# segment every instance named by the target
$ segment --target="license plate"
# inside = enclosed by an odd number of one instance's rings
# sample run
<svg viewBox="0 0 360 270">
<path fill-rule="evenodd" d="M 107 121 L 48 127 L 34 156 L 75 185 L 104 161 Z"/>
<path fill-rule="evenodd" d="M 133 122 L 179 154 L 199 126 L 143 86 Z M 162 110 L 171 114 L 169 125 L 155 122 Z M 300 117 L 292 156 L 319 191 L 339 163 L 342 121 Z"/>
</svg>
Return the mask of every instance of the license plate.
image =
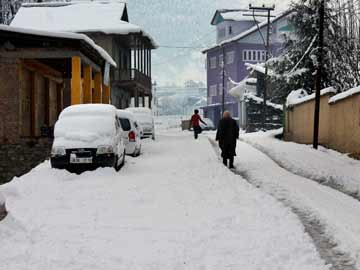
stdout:
<svg viewBox="0 0 360 270">
<path fill-rule="evenodd" d="M 91 163 L 93 162 L 92 157 L 87 158 L 83 158 L 71 157 L 70 159 L 70 163 L 80 164 L 87 163 Z"/>
</svg>

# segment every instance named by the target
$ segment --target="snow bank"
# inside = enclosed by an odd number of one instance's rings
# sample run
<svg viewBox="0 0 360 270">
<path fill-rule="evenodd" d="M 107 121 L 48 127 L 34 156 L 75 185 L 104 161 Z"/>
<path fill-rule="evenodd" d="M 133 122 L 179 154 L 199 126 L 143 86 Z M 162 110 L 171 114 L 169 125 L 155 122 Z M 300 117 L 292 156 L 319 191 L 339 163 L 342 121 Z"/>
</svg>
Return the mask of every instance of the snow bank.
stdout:
<svg viewBox="0 0 360 270">
<path fill-rule="evenodd" d="M 329 103 L 335 103 L 339 101 L 347 98 L 356 94 L 359 94 L 360 92 L 360 86 L 353 88 L 347 91 L 345 91 L 334 96 L 330 98 Z"/>
<path fill-rule="evenodd" d="M 359 183 L 359 173 L 360 163 L 331 153 L 316 151 L 307 146 L 277 141 L 273 138 L 269 137 L 269 133 L 259 133 L 243 137 L 246 141 L 255 146 L 259 151 L 248 144 L 240 142 L 236 151 L 240 153 L 236 159 L 235 165 L 242 169 L 243 173 L 263 190 L 271 194 L 295 208 L 309 215 L 310 220 L 315 220 L 323 227 L 325 234 L 332 242 L 332 246 L 326 248 L 335 248 L 335 253 L 349 255 L 350 260 L 339 264 L 345 267 L 337 269 L 344 269 L 350 265 L 357 265 L 351 269 L 360 269 L 360 206 L 359 201 L 332 188 L 320 184 L 300 175 L 307 174 L 321 177 L 323 181 L 340 181 L 348 186 L 352 186 L 352 181 Z"/>
<path fill-rule="evenodd" d="M 22 28 L 18 27 L 4 25 L 0 25 L 0 31 L 5 31 L 25 34 L 41 36 L 50 37 L 69 39 L 72 39 L 81 40 L 85 42 L 97 51 L 103 59 L 113 66 L 116 67 L 116 63 L 112 58 L 103 48 L 99 46 L 91 39 L 87 36 L 83 34 L 74 33 L 66 32 L 61 32 L 47 31 L 41 30 L 29 29 L 29 27 Z"/>
<path fill-rule="evenodd" d="M 291 142 L 286 142 L 276 139 L 274 135 L 282 133 L 282 129 L 278 131 L 265 133 L 257 133 L 241 136 L 244 140 L 268 155 L 283 167 L 294 173 L 314 180 L 318 182 L 335 188 L 347 194 L 349 194 L 360 199 L 360 162 L 352 159 L 335 151 L 323 148 L 319 151 L 315 150 L 310 146 Z"/>
<path fill-rule="evenodd" d="M 315 99 L 315 93 L 309 95 L 305 95 L 305 93 L 302 98 L 301 95 L 298 95 L 299 99 L 295 97 L 296 94 L 292 92 L 288 95 L 291 95 L 289 99 L 289 96 L 288 96 L 289 100 L 287 100 L 287 107 L 290 107 L 304 103 L 312 100 Z M 322 89 L 320 95 L 321 96 L 323 96 L 330 93 L 336 94 L 338 92 L 332 87 L 327 87 L 329 88 Z M 297 91 L 299 91 L 298 89 Z"/>
<path fill-rule="evenodd" d="M 245 93 L 244 96 L 245 100 L 252 100 L 256 102 L 258 104 L 262 104 L 264 103 L 264 99 L 256 96 L 254 94 L 250 93 Z M 275 109 L 279 110 L 283 110 L 283 106 L 280 104 L 276 104 L 269 101 L 266 102 L 267 106 L 273 107 Z"/>
</svg>

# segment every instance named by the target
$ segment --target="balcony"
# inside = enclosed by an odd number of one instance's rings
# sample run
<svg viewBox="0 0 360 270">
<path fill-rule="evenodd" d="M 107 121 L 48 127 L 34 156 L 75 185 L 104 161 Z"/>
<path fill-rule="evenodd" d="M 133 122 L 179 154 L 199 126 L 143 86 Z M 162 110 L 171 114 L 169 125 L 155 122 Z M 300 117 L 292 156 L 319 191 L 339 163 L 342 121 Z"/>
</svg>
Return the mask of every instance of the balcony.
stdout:
<svg viewBox="0 0 360 270">
<path fill-rule="evenodd" d="M 151 77 L 150 77 L 136 69 L 118 69 L 114 71 L 113 79 L 112 81 L 115 86 L 121 87 L 127 89 L 132 90 L 136 87 L 141 89 L 145 92 L 147 93 L 151 93 Z"/>
</svg>

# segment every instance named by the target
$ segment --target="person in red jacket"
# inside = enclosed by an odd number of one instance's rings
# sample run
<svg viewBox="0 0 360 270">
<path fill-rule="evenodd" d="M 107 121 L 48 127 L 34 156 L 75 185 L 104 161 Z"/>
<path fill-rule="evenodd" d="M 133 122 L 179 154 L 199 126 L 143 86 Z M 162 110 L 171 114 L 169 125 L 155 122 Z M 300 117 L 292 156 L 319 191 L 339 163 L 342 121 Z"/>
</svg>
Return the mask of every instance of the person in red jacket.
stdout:
<svg viewBox="0 0 360 270">
<path fill-rule="evenodd" d="M 199 112 L 196 108 L 196 110 L 194 110 L 194 115 L 192 115 L 190 122 L 190 126 L 189 128 L 193 127 L 194 134 L 194 138 L 197 139 L 198 139 L 198 133 L 199 135 L 202 131 L 202 130 L 200 126 L 200 122 L 204 124 L 205 125 L 207 125 L 202 119 L 199 114 Z"/>
</svg>

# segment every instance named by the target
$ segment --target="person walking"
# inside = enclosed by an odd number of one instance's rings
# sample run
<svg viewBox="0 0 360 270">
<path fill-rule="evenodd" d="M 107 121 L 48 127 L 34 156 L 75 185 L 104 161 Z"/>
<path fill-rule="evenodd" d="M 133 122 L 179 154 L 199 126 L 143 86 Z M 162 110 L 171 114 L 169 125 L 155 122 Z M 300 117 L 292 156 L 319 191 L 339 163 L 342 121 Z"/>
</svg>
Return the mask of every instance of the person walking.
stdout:
<svg viewBox="0 0 360 270">
<path fill-rule="evenodd" d="M 198 139 L 198 133 L 199 135 L 202 131 L 202 128 L 200 126 L 200 122 L 204 124 L 205 125 L 207 125 L 202 119 L 199 114 L 199 112 L 196 108 L 196 110 L 194 110 L 194 116 L 193 114 L 190 121 L 190 125 L 189 130 L 192 126 L 193 128 L 194 134 L 194 138 L 197 139 Z"/>
<path fill-rule="evenodd" d="M 216 141 L 219 141 L 219 146 L 222 151 L 223 164 L 227 167 L 229 159 L 229 168 L 234 168 L 234 156 L 236 156 L 236 143 L 239 136 L 239 128 L 235 120 L 231 116 L 230 111 L 225 111 L 222 118 L 219 122 L 216 137 Z"/>
</svg>

